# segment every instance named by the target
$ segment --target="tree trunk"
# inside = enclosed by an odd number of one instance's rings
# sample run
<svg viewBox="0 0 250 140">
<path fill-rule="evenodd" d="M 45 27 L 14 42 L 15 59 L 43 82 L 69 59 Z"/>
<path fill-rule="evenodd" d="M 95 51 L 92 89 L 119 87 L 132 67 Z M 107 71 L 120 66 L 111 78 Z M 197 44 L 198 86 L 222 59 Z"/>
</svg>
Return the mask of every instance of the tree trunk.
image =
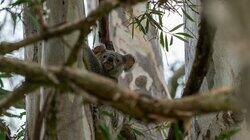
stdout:
<svg viewBox="0 0 250 140">
<path fill-rule="evenodd" d="M 237 86 L 241 78 L 239 64 L 240 60 L 236 58 L 235 53 L 235 48 L 231 47 L 228 47 L 227 41 L 225 41 L 225 30 L 231 30 L 232 26 L 228 26 L 229 28 L 226 27 L 226 24 L 232 23 L 229 21 L 222 21 L 219 23 L 220 20 L 225 20 L 224 8 L 226 7 L 226 3 L 222 2 L 216 2 L 216 4 L 210 5 L 209 10 L 210 13 L 216 11 L 211 17 L 211 21 L 216 23 L 217 28 L 216 35 L 214 41 L 213 49 L 213 53 L 208 72 L 204 80 L 200 90 L 205 92 L 213 88 L 217 88 L 225 86 L 230 86 L 234 87 Z M 223 134 L 232 130 L 238 130 L 240 127 L 241 132 L 238 132 L 230 138 L 235 140 L 244 139 L 241 131 L 245 131 L 245 127 L 242 127 L 242 124 L 240 124 L 243 120 L 243 114 L 238 112 L 230 112 L 223 112 L 207 115 L 200 117 L 193 117 L 191 124 L 191 129 L 189 129 L 186 139 L 195 140 L 207 140 L 216 139 Z M 186 75 L 186 79 L 187 79 L 191 69 L 192 63 L 194 59 L 195 48 L 197 41 L 196 39 L 189 39 L 189 43 L 186 43 L 185 46 Z M 198 39 L 198 33 L 199 15 L 194 12 L 186 5 L 186 10 L 189 15 L 194 18 L 196 22 L 192 22 L 186 18 L 184 18 L 185 26 L 185 31 L 188 33 L 192 32 Z M 195 4 L 200 5 L 200 2 L 196 0 L 190 0 Z M 197 7 L 196 10 L 199 11 L 201 7 Z M 223 12 L 219 11 L 218 9 L 222 10 Z M 224 13 L 221 16 L 220 13 Z M 217 15 L 217 21 L 215 15 Z"/>
<path fill-rule="evenodd" d="M 115 50 L 121 53 L 129 53 L 133 55 L 136 59 L 136 63 L 132 70 L 129 72 L 124 73 L 120 76 L 119 81 L 120 84 L 126 86 L 135 91 L 139 93 L 143 92 L 156 97 L 163 98 L 170 98 L 164 79 L 162 56 L 158 38 L 158 31 L 154 27 L 150 27 L 147 35 L 144 36 L 142 32 L 135 28 L 134 35 L 132 39 L 132 34 L 131 27 L 128 26 L 129 13 L 123 11 L 129 11 L 133 13 L 131 14 L 138 15 L 144 12 L 146 8 L 145 4 L 140 4 L 131 9 L 119 8 L 110 13 L 110 37 L 114 44 Z M 164 124 L 158 124 L 159 126 L 158 128 L 155 124 L 145 125 L 135 121 L 130 121 L 126 117 L 125 125 L 129 124 L 130 128 L 135 129 L 142 132 L 142 135 L 137 134 L 137 139 L 164 139 L 167 129 L 164 126 Z M 162 126 L 163 129 L 158 129 Z"/>
<path fill-rule="evenodd" d="M 39 93 L 37 94 L 29 95 L 26 100 L 27 100 L 27 135 L 30 137 L 27 139 L 35 139 L 39 137 L 42 139 L 57 139 L 61 140 L 74 139 L 88 139 L 86 140 L 94 139 L 93 130 L 93 126 L 90 114 L 91 114 L 89 106 L 83 104 L 83 99 L 68 93 L 62 93 L 53 89 L 42 88 L 41 92 L 41 96 L 39 99 Z M 44 42 L 44 46 L 42 51 L 36 47 L 29 47 L 26 51 L 26 60 L 38 62 L 42 59 L 42 65 L 45 67 L 49 65 L 62 65 L 67 58 L 69 51 L 69 46 L 73 47 L 75 43 L 78 38 L 79 32 L 77 31 L 69 35 L 58 37 L 54 39 Z M 59 25 L 68 21 L 73 21 L 83 17 L 84 15 L 84 4 L 82 0 L 47 0 L 46 3 L 49 10 L 48 26 L 55 26 Z M 33 27 L 28 25 L 24 27 L 27 29 L 27 37 L 32 35 Z M 74 66 L 83 69 L 82 59 L 81 61 L 80 56 L 76 65 Z M 37 58 L 39 60 L 35 60 L 34 56 L 40 56 L 42 53 L 42 56 Z M 39 131 L 35 135 L 31 136 L 35 131 Z M 43 120 L 42 122 L 36 121 L 37 119 Z M 28 18 L 27 17 L 27 22 L 30 22 Z"/>
<path fill-rule="evenodd" d="M 40 90 L 38 90 L 26 96 L 25 102 L 26 104 L 26 134 L 25 138 L 26 140 L 30 140 L 33 138 L 35 122 L 39 112 L 40 104 Z M 38 34 L 39 30 L 34 24 L 31 20 L 31 16 L 35 17 L 34 10 L 33 10 L 27 6 L 25 6 L 24 9 L 24 26 L 24 38 L 28 38 L 36 34 Z M 38 42 L 29 47 L 25 47 L 25 61 L 30 62 L 41 64 L 41 51 L 43 44 L 43 42 Z"/>
</svg>

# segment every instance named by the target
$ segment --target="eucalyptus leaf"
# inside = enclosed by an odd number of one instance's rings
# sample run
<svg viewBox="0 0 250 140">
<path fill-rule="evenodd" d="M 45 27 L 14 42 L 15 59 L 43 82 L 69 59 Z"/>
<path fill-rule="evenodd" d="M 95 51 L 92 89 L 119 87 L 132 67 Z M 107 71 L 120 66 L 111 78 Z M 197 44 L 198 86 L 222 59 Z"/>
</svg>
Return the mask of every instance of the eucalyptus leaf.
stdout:
<svg viewBox="0 0 250 140">
<path fill-rule="evenodd" d="M 184 38 L 180 36 L 174 34 L 173 36 L 187 43 L 189 42 Z"/>
<path fill-rule="evenodd" d="M 170 41 L 170 47 L 173 43 L 173 36 L 171 36 Z"/>
<path fill-rule="evenodd" d="M 180 32 L 178 33 L 174 33 L 180 35 L 187 37 L 192 38 L 194 37 L 192 36 L 187 33 Z"/>
<path fill-rule="evenodd" d="M 17 17 L 16 13 L 11 12 L 11 16 L 13 24 L 13 35 L 15 32 L 17 21 Z"/>
<path fill-rule="evenodd" d="M 171 29 L 170 32 L 172 32 L 178 29 L 184 25 L 184 23 L 180 24 Z"/>
<path fill-rule="evenodd" d="M 148 33 L 149 27 L 149 20 L 147 18 L 145 28 L 145 32 Z"/>
<path fill-rule="evenodd" d="M 182 11 L 186 18 L 193 22 L 195 22 L 193 18 L 183 9 L 182 10 Z"/>
<path fill-rule="evenodd" d="M 154 21 L 156 20 L 152 18 L 154 17 L 150 16 L 152 15 L 146 14 L 151 24 L 156 26 L 158 29 L 162 30 L 162 28 L 160 24 L 156 21 Z"/>
<path fill-rule="evenodd" d="M 135 134 L 139 136 L 143 136 L 144 137 L 145 136 L 144 133 L 139 130 L 139 129 L 134 128 L 132 129 L 134 133 Z"/>
<path fill-rule="evenodd" d="M 30 0 L 19 0 L 15 1 L 15 2 L 10 5 L 12 6 L 16 6 L 26 3 L 30 3 L 32 1 Z"/>
<path fill-rule="evenodd" d="M 164 46 L 164 41 L 163 32 L 161 32 L 160 35 L 160 43 L 162 46 L 163 48 Z"/>
<path fill-rule="evenodd" d="M 169 51 L 168 44 L 168 39 L 166 34 L 165 37 L 165 48 L 167 52 Z"/>
</svg>

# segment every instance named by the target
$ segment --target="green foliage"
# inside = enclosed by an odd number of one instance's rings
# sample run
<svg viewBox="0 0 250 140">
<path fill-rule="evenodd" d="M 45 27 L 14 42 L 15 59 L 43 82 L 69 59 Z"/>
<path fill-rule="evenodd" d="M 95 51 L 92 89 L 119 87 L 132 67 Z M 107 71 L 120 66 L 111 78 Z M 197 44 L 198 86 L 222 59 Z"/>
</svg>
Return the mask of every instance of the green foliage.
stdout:
<svg viewBox="0 0 250 140">
<path fill-rule="evenodd" d="M 9 15 L 10 15 L 12 21 L 13 27 L 13 35 L 15 32 L 16 26 L 18 22 L 23 21 L 22 15 L 23 13 L 23 9 L 22 7 L 24 4 L 29 7 L 35 6 L 35 3 L 31 0 L 17 0 L 11 3 L 7 6 L 0 9 L 0 12 L 4 11 L 7 12 L 6 16 Z M 39 29 L 38 18 L 36 16 L 32 16 L 33 13 L 31 13 L 33 11 L 30 11 L 30 14 L 29 12 L 27 12 L 31 22 L 35 28 Z M 40 0 L 42 1 L 38 4 L 43 4 L 46 0 Z M 1 3 L 1 5 L 4 1 L 5 3 L 5 0 L 2 0 Z M 1 27 L 0 29 L 1 31 Z"/>
<path fill-rule="evenodd" d="M 14 136 L 15 139 L 18 140 L 24 140 L 25 138 L 24 139 L 25 133 L 25 124 L 26 126 L 25 122 L 17 131 L 17 132 Z"/>
<path fill-rule="evenodd" d="M 219 136 L 215 138 L 217 139 L 215 140 L 228 140 L 234 135 L 238 132 L 239 132 L 240 129 L 234 129 L 232 130 L 221 132 Z"/>
<path fill-rule="evenodd" d="M 38 17 L 33 16 L 31 13 L 27 13 L 29 18 L 29 20 L 31 23 L 35 28 L 35 29 L 39 29 L 39 26 Z"/>
<path fill-rule="evenodd" d="M 179 129 L 179 125 L 175 123 L 173 128 L 175 129 L 173 129 L 174 133 L 175 140 L 182 140 L 183 138 L 183 134 L 180 128 Z"/>
<path fill-rule="evenodd" d="M 111 134 L 110 134 L 108 126 L 104 123 L 103 123 L 99 125 L 99 127 L 103 136 L 104 140 L 111 140 Z"/>
<path fill-rule="evenodd" d="M 6 139 L 6 135 L 5 132 L 0 131 L 0 140 L 5 140 Z"/>
<path fill-rule="evenodd" d="M 167 51 L 169 50 L 169 45 L 170 47 L 173 43 L 175 37 L 176 38 L 182 41 L 187 42 L 187 38 L 192 38 L 194 37 L 188 34 L 189 33 L 179 32 L 174 32 L 176 31 L 184 25 L 184 23 L 177 25 L 171 29 L 170 30 L 165 27 L 162 20 L 165 13 L 165 10 L 158 5 L 158 3 L 148 2 L 146 6 L 146 10 L 145 12 L 138 16 L 134 16 L 134 15 L 130 13 L 131 16 L 129 26 L 132 26 L 132 39 L 134 36 L 134 31 L 136 28 L 140 31 L 145 35 L 148 33 L 149 29 L 150 26 L 154 27 L 158 29 L 160 34 L 159 35 L 159 40 L 162 47 Z M 194 22 L 194 19 L 183 9 L 182 9 L 184 16 L 191 21 Z M 168 41 L 168 36 L 170 36 L 170 41 Z M 172 10 L 176 10 L 177 11 L 178 10 L 174 9 Z M 176 3 L 178 3 L 177 0 Z M 169 6 L 169 7 L 173 8 L 170 6 Z"/>
<path fill-rule="evenodd" d="M 10 129 L 9 128 L 6 124 L 1 118 L 0 120 L 0 140 L 4 140 L 10 138 Z"/>
<path fill-rule="evenodd" d="M 1 98 L 10 92 L 4 89 L 2 88 L 4 88 L 3 79 L 4 78 L 9 78 L 12 76 L 10 74 L 0 73 L 0 98 Z"/>
<path fill-rule="evenodd" d="M 22 4 L 29 3 L 33 2 L 30 0 L 18 0 L 11 4 L 12 7 L 16 6 L 20 6 Z"/>
<path fill-rule="evenodd" d="M 187 19 L 193 22 L 195 22 L 193 18 L 183 9 L 182 10 L 183 13 Z"/>
<path fill-rule="evenodd" d="M 11 74 L 1 73 L 0 74 L 0 99 L 4 98 L 4 97 L 10 93 L 11 92 L 2 88 L 4 88 L 3 79 L 4 78 L 9 78 L 13 76 Z M 5 139 L 6 139 L 7 136 L 9 136 L 9 129 L 7 125 L 5 124 L 4 120 L 0 119 L 0 140 Z M 25 115 L 26 115 L 26 111 L 23 112 L 18 115 L 14 114 L 10 112 L 7 111 L 2 114 L 3 115 L 8 117 L 12 117 L 20 119 Z M 17 135 L 16 133 L 15 139 L 19 140 L 24 139 L 24 137 L 25 129 L 23 128 L 24 126 L 19 129 Z M 24 108 L 24 103 L 21 101 L 19 102 L 12 106 L 16 107 L 25 109 Z"/>
<path fill-rule="evenodd" d="M 138 136 L 145 137 L 144 133 L 138 128 L 134 127 L 132 127 L 132 132 L 136 135 Z"/>
</svg>

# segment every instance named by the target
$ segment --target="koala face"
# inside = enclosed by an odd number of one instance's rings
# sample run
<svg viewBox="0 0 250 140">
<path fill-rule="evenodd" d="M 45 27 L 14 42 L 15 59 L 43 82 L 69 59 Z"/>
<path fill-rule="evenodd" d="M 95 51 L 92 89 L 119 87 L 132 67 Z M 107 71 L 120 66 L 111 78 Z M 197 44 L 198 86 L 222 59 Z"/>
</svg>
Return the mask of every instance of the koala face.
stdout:
<svg viewBox="0 0 250 140">
<path fill-rule="evenodd" d="M 111 70 L 118 69 L 123 70 L 124 68 L 124 64 L 125 64 L 123 59 L 123 55 L 120 54 L 113 51 L 106 50 L 104 53 L 100 54 L 98 58 L 101 64 L 106 72 L 113 71 Z"/>
<path fill-rule="evenodd" d="M 135 62 L 134 58 L 131 54 L 123 55 L 111 50 L 107 50 L 105 46 L 106 45 L 100 45 L 96 47 L 95 47 L 93 51 L 98 59 L 103 68 L 105 74 L 110 77 L 116 78 L 121 74 L 123 70 L 127 71 L 128 70 L 132 67 Z"/>
</svg>

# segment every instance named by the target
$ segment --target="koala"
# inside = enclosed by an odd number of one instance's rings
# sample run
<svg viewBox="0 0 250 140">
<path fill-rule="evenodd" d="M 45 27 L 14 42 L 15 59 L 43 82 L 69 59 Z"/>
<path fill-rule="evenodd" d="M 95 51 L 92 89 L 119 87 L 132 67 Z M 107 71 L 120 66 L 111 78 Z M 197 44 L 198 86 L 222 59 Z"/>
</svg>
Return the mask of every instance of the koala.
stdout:
<svg viewBox="0 0 250 140">
<path fill-rule="evenodd" d="M 102 66 L 103 74 L 108 77 L 113 79 L 117 80 L 118 76 L 124 71 L 126 71 L 130 70 L 133 65 L 134 65 L 135 61 L 134 57 L 130 54 L 123 55 L 111 50 L 107 50 L 105 46 L 106 45 L 101 44 L 101 45 L 95 47 L 93 50 L 94 53 L 101 65 Z"/>
<path fill-rule="evenodd" d="M 88 70 L 102 75 L 110 78 L 117 82 L 119 77 L 123 71 L 127 71 L 131 69 L 135 62 L 134 58 L 131 54 L 127 54 L 123 55 L 112 50 L 107 49 L 105 45 L 103 44 L 99 44 L 92 50 L 87 46 L 83 46 L 83 61 L 85 65 Z M 102 115 L 100 110 L 105 110 L 113 112 L 115 112 L 116 111 L 111 111 L 112 109 L 105 107 L 100 108 L 100 105 L 98 108 L 96 105 L 92 105 L 92 109 L 93 121 L 94 121 L 96 134 L 95 135 L 96 139 L 100 139 L 99 138 L 102 134 L 101 128 L 99 128 L 100 123 L 105 120 L 103 117 L 105 115 Z M 116 117 L 112 117 L 111 122 L 112 120 L 112 124 L 116 124 L 118 120 L 117 115 Z M 117 114 L 117 111 L 116 113 L 113 114 Z"/>
<path fill-rule="evenodd" d="M 116 81 L 118 81 L 117 80 L 119 76 L 123 71 L 127 71 L 131 69 L 135 62 L 135 61 L 134 57 L 130 54 L 127 54 L 123 55 L 112 50 L 108 50 L 104 44 L 99 44 L 92 50 L 91 51 L 89 47 L 84 47 L 84 54 L 83 61 L 84 61 L 87 68 L 88 69 L 92 71 L 100 74 L 110 78 Z"/>
</svg>

